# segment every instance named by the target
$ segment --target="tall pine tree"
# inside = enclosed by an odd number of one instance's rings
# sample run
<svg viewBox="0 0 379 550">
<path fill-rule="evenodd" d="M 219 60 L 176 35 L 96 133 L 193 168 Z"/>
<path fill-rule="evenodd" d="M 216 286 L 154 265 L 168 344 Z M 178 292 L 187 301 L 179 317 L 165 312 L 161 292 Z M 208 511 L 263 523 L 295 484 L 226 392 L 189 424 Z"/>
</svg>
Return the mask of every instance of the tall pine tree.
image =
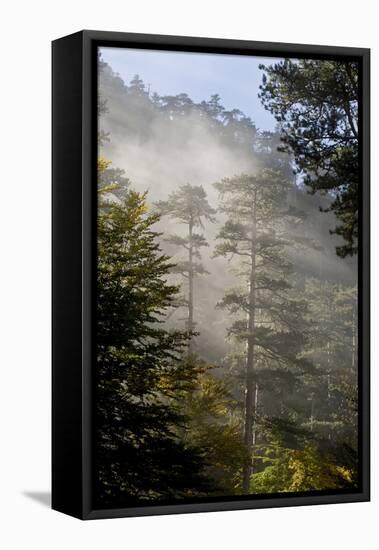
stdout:
<svg viewBox="0 0 379 550">
<path fill-rule="evenodd" d="M 245 392 L 244 415 L 244 440 L 247 456 L 243 465 L 242 482 L 242 491 L 248 494 L 252 469 L 252 453 L 255 437 L 254 421 L 259 388 L 257 370 L 278 369 L 284 371 L 293 368 L 302 369 L 306 363 L 299 358 L 299 352 L 304 344 L 304 315 L 306 308 L 305 302 L 294 298 L 289 282 L 292 267 L 285 250 L 298 239 L 290 235 L 289 227 L 300 220 L 300 214 L 286 204 L 291 185 L 279 172 L 271 169 L 263 169 L 254 175 L 243 175 L 227 178 L 215 184 L 221 199 L 220 211 L 228 218 L 218 234 L 219 243 L 214 254 L 230 258 L 235 256 L 241 260 L 238 273 L 241 283 L 241 287 L 227 291 L 220 305 L 235 317 L 228 332 L 239 341 L 245 342 L 246 348 L 244 363 L 245 376 L 244 387 Z"/>
<path fill-rule="evenodd" d="M 198 228 L 204 229 L 204 221 L 208 221 L 213 222 L 215 211 L 208 203 L 205 192 L 202 186 L 194 186 L 187 184 L 181 187 L 170 195 L 167 201 L 158 201 L 157 207 L 162 215 L 167 215 L 186 226 L 187 235 L 183 237 L 176 235 L 167 236 L 166 241 L 184 250 L 186 258 L 182 261 L 176 262 L 175 271 L 181 274 L 184 278 L 187 284 L 188 292 L 186 299 L 186 303 L 188 310 L 187 329 L 190 335 L 189 342 L 189 351 L 193 352 L 193 334 L 195 330 L 195 326 L 194 311 L 195 307 L 194 286 L 195 278 L 200 275 L 205 274 L 206 270 L 201 262 L 201 258 L 200 251 L 202 247 L 209 246 L 206 239 L 203 234 L 197 231 Z"/>
<path fill-rule="evenodd" d="M 329 194 L 332 200 L 329 210 L 335 213 L 338 223 L 334 231 L 344 239 L 343 244 L 337 247 L 336 251 L 341 257 L 357 254 L 358 222 L 358 191 L 360 178 L 358 136 L 359 75 L 357 63 L 352 61 L 314 60 L 294 60 L 286 59 L 268 66 L 260 65 L 264 72 L 260 97 L 264 106 L 274 115 L 281 128 L 283 145 L 282 149 L 292 152 L 296 162 L 298 172 L 303 175 L 305 183 L 313 193 Z"/>
</svg>

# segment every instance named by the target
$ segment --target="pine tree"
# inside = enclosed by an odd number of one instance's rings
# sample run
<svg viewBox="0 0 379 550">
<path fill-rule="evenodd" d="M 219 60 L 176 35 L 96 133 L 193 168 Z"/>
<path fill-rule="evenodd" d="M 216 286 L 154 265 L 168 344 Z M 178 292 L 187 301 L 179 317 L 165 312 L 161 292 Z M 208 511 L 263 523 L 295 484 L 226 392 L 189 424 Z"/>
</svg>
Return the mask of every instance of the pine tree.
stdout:
<svg viewBox="0 0 379 550">
<path fill-rule="evenodd" d="M 313 326 L 313 330 L 303 354 L 310 359 L 317 369 L 317 375 L 309 378 L 304 388 L 311 401 L 312 409 L 309 420 L 303 423 L 310 425 L 312 431 L 326 438 L 336 446 L 341 445 L 349 446 L 353 454 L 358 452 L 357 436 L 358 432 L 357 419 L 357 402 L 358 398 L 357 381 L 357 291 L 356 287 L 333 284 L 326 281 L 321 282 L 316 279 L 307 279 L 304 292 L 307 297 L 309 308 L 308 316 Z"/>
<path fill-rule="evenodd" d="M 225 109 L 224 108 L 221 103 L 221 99 L 219 95 L 220 94 L 212 94 L 209 101 L 205 102 L 206 110 L 210 117 L 218 120 L 221 116 Z"/>
<path fill-rule="evenodd" d="M 307 363 L 299 358 L 299 352 L 304 344 L 304 314 L 306 310 L 305 302 L 294 297 L 288 282 L 292 267 L 286 255 L 286 247 L 294 245 L 295 237 L 290 235 L 289 227 L 300 220 L 300 215 L 292 207 L 286 207 L 287 195 L 292 186 L 278 171 L 264 169 L 254 175 L 242 175 L 224 179 L 214 185 L 220 194 L 221 203 L 220 210 L 228 218 L 217 237 L 220 241 L 215 250 L 215 254 L 229 258 L 238 257 L 240 261 L 238 274 L 243 286 L 227 292 L 219 305 L 236 318 L 229 329 L 229 334 L 246 344 L 245 365 L 244 443 L 247 455 L 243 468 L 242 491 L 248 494 L 252 469 L 252 452 L 255 435 L 254 425 L 259 387 L 257 374 L 258 368 L 264 370 L 276 368 L 285 372 L 292 367 L 304 368 Z"/>
<path fill-rule="evenodd" d="M 304 176 L 304 182 L 313 193 L 329 194 L 333 200 L 328 210 L 334 211 L 339 223 L 334 231 L 344 239 L 345 243 L 335 250 L 341 257 L 357 254 L 358 222 L 358 192 L 360 175 L 359 164 L 358 129 L 359 82 L 357 63 L 353 61 L 313 60 L 292 60 L 286 59 L 269 66 L 259 66 L 264 72 L 260 96 L 263 104 L 276 118 L 282 131 L 283 149 L 293 153 L 297 166 L 298 172 Z"/>
<path fill-rule="evenodd" d="M 143 81 L 139 76 L 137 73 L 130 82 L 128 89 L 128 93 L 135 95 L 146 95 L 147 93 L 145 89 L 145 85 Z"/>
<path fill-rule="evenodd" d="M 168 115 L 171 120 L 175 118 L 183 117 L 189 114 L 192 110 L 194 104 L 187 94 L 183 93 L 173 96 L 163 96 L 160 98 L 161 102 L 160 107 L 162 112 Z"/>
<path fill-rule="evenodd" d="M 204 220 L 213 222 L 215 212 L 207 201 L 206 194 L 202 186 L 193 186 L 186 184 L 181 187 L 170 195 L 167 201 L 158 201 L 157 208 L 162 215 L 167 215 L 186 226 L 187 234 L 184 238 L 178 235 L 173 235 L 166 238 L 167 242 L 184 250 L 186 255 L 186 260 L 177 262 L 174 270 L 183 276 L 188 286 L 188 294 L 186 299 L 186 303 L 188 310 L 187 329 L 190 336 L 189 343 L 189 352 L 193 351 L 193 335 L 195 328 L 194 311 L 195 307 L 194 286 L 195 278 L 200 275 L 207 273 L 201 261 L 200 249 L 209 245 L 202 233 L 196 232 L 196 228 L 204 228 Z"/>
<path fill-rule="evenodd" d="M 260 441 L 255 447 L 254 458 L 255 466 L 250 485 L 252 492 L 268 492 L 321 490 L 335 488 L 356 487 L 358 478 L 356 349 L 356 288 L 333 284 L 315 279 L 307 279 L 304 286 L 296 284 L 295 291 L 306 299 L 308 307 L 305 316 L 309 330 L 300 356 L 309 361 L 313 368 L 292 379 L 292 388 L 284 378 L 276 382 L 272 374 L 266 379 L 260 375 L 261 384 L 266 388 L 261 400 L 260 425 Z M 275 410 L 275 404 L 279 402 L 283 410 Z"/>
</svg>

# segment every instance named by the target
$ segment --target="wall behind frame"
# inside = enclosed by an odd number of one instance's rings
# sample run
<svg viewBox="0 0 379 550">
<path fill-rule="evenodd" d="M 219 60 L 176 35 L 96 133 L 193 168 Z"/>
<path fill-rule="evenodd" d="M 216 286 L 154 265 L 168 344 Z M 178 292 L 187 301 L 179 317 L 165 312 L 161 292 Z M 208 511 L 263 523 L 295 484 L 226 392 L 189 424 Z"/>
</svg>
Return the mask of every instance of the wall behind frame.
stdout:
<svg viewBox="0 0 379 550">
<path fill-rule="evenodd" d="M 92 1 L 50 4 L 37 0 L 33 3 L 17 2 L 8 6 L 3 27 L 2 70 L 2 175 L 3 189 L 1 222 L 2 278 L 2 379 L 0 400 L 2 427 L 2 528 L 0 539 L 8 540 L 6 548 L 62 548 L 90 545 L 93 549 L 123 545 L 132 548 L 216 548 L 223 549 L 259 546 L 265 548 L 318 549 L 322 546 L 351 550 L 377 539 L 376 517 L 379 511 L 377 492 L 379 459 L 376 450 L 378 440 L 375 434 L 379 410 L 379 400 L 373 400 L 373 499 L 371 503 L 116 520 L 83 523 L 52 511 L 46 506 L 50 484 L 50 86 L 50 40 L 84 28 L 153 33 L 171 34 L 368 47 L 372 47 L 373 121 L 378 115 L 378 65 L 375 61 L 379 43 L 373 4 L 367 0 L 330 3 L 324 0 L 306 10 L 299 0 L 253 4 L 237 0 L 231 5 L 193 0 L 185 9 L 173 1 L 165 0 L 138 4 Z M 373 231 L 372 242 L 376 241 L 379 225 L 375 211 L 379 207 L 378 172 L 374 156 L 372 178 Z M 373 287 L 373 328 L 379 323 L 378 290 Z M 373 250 L 372 262 L 374 279 L 379 266 L 377 253 Z M 373 152 L 379 147 L 378 131 L 373 127 Z M 373 393 L 375 397 L 377 377 L 373 371 Z M 377 346 L 373 340 L 374 366 Z"/>
</svg>

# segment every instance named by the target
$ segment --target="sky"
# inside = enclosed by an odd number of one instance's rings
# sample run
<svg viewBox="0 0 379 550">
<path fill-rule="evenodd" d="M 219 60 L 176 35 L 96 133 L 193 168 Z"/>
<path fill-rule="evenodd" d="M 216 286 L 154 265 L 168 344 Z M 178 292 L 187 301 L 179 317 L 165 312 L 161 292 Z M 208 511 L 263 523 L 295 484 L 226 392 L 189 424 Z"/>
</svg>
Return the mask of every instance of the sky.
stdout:
<svg viewBox="0 0 379 550">
<path fill-rule="evenodd" d="M 219 93 L 222 105 L 228 109 L 238 108 L 246 115 L 250 116 L 257 127 L 263 130 L 274 130 L 275 120 L 271 114 L 264 109 L 257 95 L 262 78 L 262 72 L 259 68 L 260 63 L 269 64 L 278 60 L 275 58 L 214 54 L 131 49 L 127 48 L 107 48 L 100 48 L 102 57 L 123 80 L 128 84 L 135 74 L 139 75 L 147 86 L 150 86 L 150 93 L 156 92 L 160 95 L 175 95 L 181 93 L 187 93 L 191 99 L 197 102 L 209 99 L 212 94 Z"/>
</svg>

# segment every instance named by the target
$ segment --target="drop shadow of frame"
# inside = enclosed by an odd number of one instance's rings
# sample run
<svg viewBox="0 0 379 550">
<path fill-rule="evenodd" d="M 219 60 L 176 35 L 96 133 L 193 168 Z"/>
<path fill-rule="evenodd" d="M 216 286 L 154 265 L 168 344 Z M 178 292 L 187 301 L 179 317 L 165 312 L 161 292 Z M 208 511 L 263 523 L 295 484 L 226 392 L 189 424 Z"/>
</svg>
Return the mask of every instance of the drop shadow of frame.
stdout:
<svg viewBox="0 0 379 550">
<path fill-rule="evenodd" d="M 23 490 L 22 495 L 32 500 L 33 500 L 39 504 L 46 507 L 51 507 L 51 492 L 49 491 L 24 491 Z"/>
</svg>

